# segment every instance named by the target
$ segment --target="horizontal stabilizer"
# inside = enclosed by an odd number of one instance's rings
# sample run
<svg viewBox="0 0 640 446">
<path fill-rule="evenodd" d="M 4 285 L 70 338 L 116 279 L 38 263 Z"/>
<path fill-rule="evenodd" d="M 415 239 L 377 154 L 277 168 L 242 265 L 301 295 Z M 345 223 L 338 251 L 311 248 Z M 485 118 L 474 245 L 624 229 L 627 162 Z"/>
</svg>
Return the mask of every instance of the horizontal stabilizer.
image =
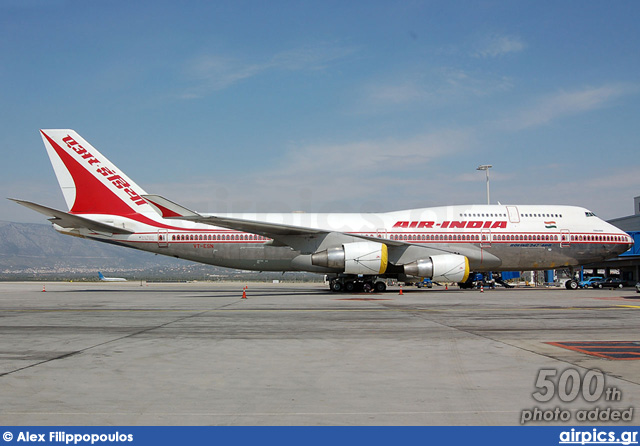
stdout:
<svg viewBox="0 0 640 446">
<path fill-rule="evenodd" d="M 95 221 L 90 219 L 37 204 L 32 202 L 8 198 L 10 200 L 47 216 L 51 222 L 63 228 L 86 229 L 96 232 L 118 234 L 131 234 L 135 232 L 123 228 L 119 228 L 108 224 Z"/>
</svg>

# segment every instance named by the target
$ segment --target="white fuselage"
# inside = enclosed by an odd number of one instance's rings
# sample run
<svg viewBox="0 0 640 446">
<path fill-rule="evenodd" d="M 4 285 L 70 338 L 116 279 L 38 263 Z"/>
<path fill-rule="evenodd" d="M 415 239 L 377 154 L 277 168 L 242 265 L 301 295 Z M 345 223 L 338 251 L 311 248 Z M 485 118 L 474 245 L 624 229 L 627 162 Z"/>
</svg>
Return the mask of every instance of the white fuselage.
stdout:
<svg viewBox="0 0 640 446">
<path fill-rule="evenodd" d="M 382 213 L 316 213 L 207 215 L 195 212 L 161 196 L 149 194 L 72 129 L 41 130 L 41 135 L 68 207 L 66 212 L 22 200 L 16 202 L 48 216 L 60 232 L 214 265 L 256 271 L 303 271 L 352 276 L 371 276 L 366 280 L 371 283 L 377 277 L 426 277 L 465 282 L 471 272 L 541 269 L 568 267 L 599 261 L 626 251 L 633 244 L 629 236 L 583 208 L 566 206 L 490 205 L 446 206 Z"/>
<path fill-rule="evenodd" d="M 234 214 L 229 217 L 345 233 L 358 237 L 375 238 L 392 244 L 398 242 L 413 245 L 435 253 L 454 253 L 468 256 L 472 271 L 489 271 L 546 269 L 590 263 L 612 257 L 628 250 L 632 242 L 627 234 L 600 219 L 584 208 L 570 206 L 504 205 L 463 205 L 416 209 L 384 213 L 336 213 L 330 214 L 302 213 Z M 107 236 L 87 231 L 79 235 L 153 252 L 220 266 L 262 271 L 306 270 L 316 272 L 324 272 L 322 268 L 309 267 L 308 262 L 300 261 L 301 256 L 309 255 L 287 246 L 282 246 L 263 236 L 181 220 L 163 219 L 156 214 L 137 214 L 131 218 L 100 215 L 83 215 L 90 218 L 136 232 L 132 234 Z M 414 250 L 402 256 L 422 256 L 422 250 Z M 412 259 L 404 257 L 389 260 L 405 263 Z"/>
</svg>

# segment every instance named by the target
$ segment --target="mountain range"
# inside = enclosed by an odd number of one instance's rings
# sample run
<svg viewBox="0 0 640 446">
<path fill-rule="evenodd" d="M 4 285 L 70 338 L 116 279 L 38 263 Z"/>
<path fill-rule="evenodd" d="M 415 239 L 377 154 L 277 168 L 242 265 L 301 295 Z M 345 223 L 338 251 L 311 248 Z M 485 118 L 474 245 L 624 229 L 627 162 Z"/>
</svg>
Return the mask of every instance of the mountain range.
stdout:
<svg viewBox="0 0 640 446">
<path fill-rule="evenodd" d="M 51 225 L 45 224 L 20 223 L 0 221 L 0 279 L 27 278 L 34 276 L 57 277 L 55 276 L 74 277 L 97 276 L 97 271 L 130 273 L 130 277 L 145 272 L 167 269 L 197 269 L 206 268 L 210 273 L 217 268 L 168 257 L 155 255 L 151 253 L 64 235 L 55 231 Z M 198 270 L 197 275 L 203 274 Z"/>
<path fill-rule="evenodd" d="M 284 279 L 281 273 L 266 273 L 241 271 L 201 264 L 128 248 L 60 234 L 48 224 L 21 223 L 0 221 L 0 280 L 97 280 L 98 271 L 108 274 L 114 274 L 132 280 L 263 280 Z M 287 280 L 320 280 L 322 276 L 300 273 L 287 273 Z"/>
</svg>

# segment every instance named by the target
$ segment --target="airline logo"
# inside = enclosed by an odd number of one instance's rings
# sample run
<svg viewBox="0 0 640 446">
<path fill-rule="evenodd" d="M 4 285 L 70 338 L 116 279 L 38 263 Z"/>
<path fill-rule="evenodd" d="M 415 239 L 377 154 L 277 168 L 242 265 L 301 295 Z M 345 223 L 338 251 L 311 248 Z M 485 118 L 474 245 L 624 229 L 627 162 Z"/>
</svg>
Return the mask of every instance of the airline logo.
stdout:
<svg viewBox="0 0 640 446">
<path fill-rule="evenodd" d="M 92 167 L 97 167 L 96 172 L 103 176 L 117 188 L 123 190 L 136 205 L 142 205 L 146 203 L 144 199 L 136 192 L 133 189 L 129 183 L 114 171 L 105 167 L 101 167 L 101 161 L 98 159 L 70 136 L 68 135 L 61 140 L 71 149 L 79 155 L 88 164 Z"/>
<path fill-rule="evenodd" d="M 445 221 L 441 223 L 437 223 L 433 221 L 397 221 L 393 226 L 393 228 L 409 229 L 415 228 L 416 229 L 433 229 L 438 228 L 443 229 L 447 228 L 474 229 L 484 229 L 507 228 L 507 221 Z"/>
<path fill-rule="evenodd" d="M 546 229 L 557 229 L 557 226 L 555 221 L 545 221 L 544 224 Z"/>
</svg>

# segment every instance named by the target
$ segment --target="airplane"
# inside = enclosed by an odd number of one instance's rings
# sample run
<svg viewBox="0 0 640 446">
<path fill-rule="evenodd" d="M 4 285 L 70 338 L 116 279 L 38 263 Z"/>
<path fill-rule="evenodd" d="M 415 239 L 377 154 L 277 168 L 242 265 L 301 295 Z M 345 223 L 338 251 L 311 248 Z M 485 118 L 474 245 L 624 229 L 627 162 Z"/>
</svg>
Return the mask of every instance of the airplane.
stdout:
<svg viewBox="0 0 640 446">
<path fill-rule="evenodd" d="M 124 278 L 110 277 L 106 277 L 100 272 L 98 272 L 99 279 L 100 281 L 109 282 L 125 282 L 128 280 Z"/>
<path fill-rule="evenodd" d="M 456 205 L 377 213 L 281 213 L 215 214 L 195 212 L 163 197 L 147 193 L 76 132 L 68 129 L 41 130 L 41 135 L 68 208 L 67 212 L 23 200 L 11 199 L 17 203 L 48 216 L 55 229 L 61 233 L 213 265 L 244 270 L 265 271 L 304 271 L 328 275 L 330 290 L 352 292 L 359 289 L 382 292 L 387 288 L 384 279 L 392 278 L 405 283 L 417 282 L 425 278 L 440 282 L 458 283 L 463 287 L 470 285 L 471 273 L 569 268 L 573 276 L 573 267 L 606 259 L 628 251 L 634 242 L 630 236 L 583 207 L 551 205 Z M 568 280 L 566 288 L 578 288 L 575 280 Z"/>
</svg>

